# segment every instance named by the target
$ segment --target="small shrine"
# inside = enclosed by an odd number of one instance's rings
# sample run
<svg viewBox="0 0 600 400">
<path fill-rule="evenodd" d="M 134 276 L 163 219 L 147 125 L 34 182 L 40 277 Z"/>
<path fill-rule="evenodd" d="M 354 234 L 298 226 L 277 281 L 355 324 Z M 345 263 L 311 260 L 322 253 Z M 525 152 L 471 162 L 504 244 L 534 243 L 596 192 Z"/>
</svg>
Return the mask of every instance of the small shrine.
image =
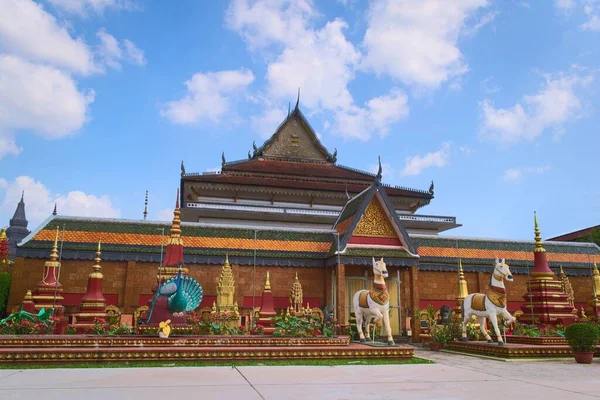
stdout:
<svg viewBox="0 0 600 400">
<path fill-rule="evenodd" d="M 531 271 L 530 278 L 527 283 L 527 292 L 523 297 L 526 303 L 521 306 L 523 312 L 518 321 L 528 324 L 547 324 L 554 325 L 558 324 L 569 325 L 577 320 L 577 312 L 572 304 L 568 294 L 563 290 L 563 282 L 557 278 L 554 272 L 549 268 L 547 258 L 546 251 L 543 245 L 536 214 L 534 213 L 535 238 L 534 257 L 534 265 Z"/>
<path fill-rule="evenodd" d="M 238 303 L 234 301 L 235 286 L 232 268 L 229 262 L 228 255 L 226 255 L 225 261 L 222 267 L 220 276 L 217 281 L 217 299 L 213 306 L 213 313 L 221 313 L 219 314 L 227 313 L 227 324 L 235 327 L 239 325 L 239 320 L 240 316 L 238 307 Z"/>
<path fill-rule="evenodd" d="M 79 309 L 79 313 L 75 315 L 76 319 L 76 323 L 75 324 L 78 329 L 84 331 L 93 327 L 95 318 L 106 319 L 106 314 L 105 310 L 106 306 L 106 300 L 102 292 L 103 275 L 101 271 L 101 257 L 101 245 L 99 240 L 92 270 L 88 277 L 87 293 L 83 296 Z"/>
<path fill-rule="evenodd" d="M 259 313 L 259 318 L 257 322 L 264 327 L 264 331 L 263 331 L 265 335 L 272 335 L 275 330 L 274 323 L 272 318 L 276 316 L 276 312 L 273 305 L 273 295 L 271 291 L 270 276 L 269 270 L 268 272 L 267 270 L 265 286 L 264 290 L 262 294 L 262 298 L 261 307 Z"/>
<path fill-rule="evenodd" d="M 592 299 L 588 302 L 589 306 L 584 314 L 591 317 L 600 317 L 600 301 L 599 297 L 600 293 L 600 273 L 598 269 L 596 264 L 594 262 L 592 278 L 593 282 L 593 287 Z"/>
<path fill-rule="evenodd" d="M 59 281 L 59 275 L 61 264 L 58 260 L 58 242 L 59 228 L 57 227 L 54 241 L 49 260 L 45 262 L 44 267 L 42 280 L 38 284 L 32 295 L 32 299 L 35 304 L 35 308 L 36 312 L 43 308 L 47 310 L 54 309 L 54 316 L 60 316 L 64 314 L 63 298 L 63 287 Z"/>
<path fill-rule="evenodd" d="M 303 306 L 303 293 L 302 286 L 299 280 L 297 272 L 296 273 L 295 278 L 291 288 L 290 297 L 290 309 L 291 313 L 301 313 Z"/>
<path fill-rule="evenodd" d="M 468 295 L 468 288 L 463 269 L 462 260 L 463 259 L 459 259 L 458 280 L 458 287 L 456 301 L 456 305 L 453 311 L 456 317 L 460 318 L 462 311 L 464 300 Z"/>
</svg>

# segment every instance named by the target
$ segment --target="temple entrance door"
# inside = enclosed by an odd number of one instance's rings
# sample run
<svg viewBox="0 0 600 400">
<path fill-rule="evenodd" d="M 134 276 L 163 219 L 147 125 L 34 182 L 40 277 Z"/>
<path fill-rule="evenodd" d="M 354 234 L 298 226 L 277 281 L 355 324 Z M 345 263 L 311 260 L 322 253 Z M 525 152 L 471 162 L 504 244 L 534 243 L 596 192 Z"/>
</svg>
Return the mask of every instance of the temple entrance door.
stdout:
<svg viewBox="0 0 600 400">
<path fill-rule="evenodd" d="M 386 279 L 386 285 L 388 289 L 390 301 L 390 323 L 393 336 L 394 335 L 401 335 L 401 318 L 399 300 L 399 281 L 395 276 L 390 278 Z M 347 306 L 345 325 L 349 324 L 350 313 L 354 312 L 353 307 L 353 297 L 356 292 L 364 289 L 371 290 L 373 286 L 373 282 L 372 278 L 358 277 L 346 277 L 346 308 Z"/>
</svg>

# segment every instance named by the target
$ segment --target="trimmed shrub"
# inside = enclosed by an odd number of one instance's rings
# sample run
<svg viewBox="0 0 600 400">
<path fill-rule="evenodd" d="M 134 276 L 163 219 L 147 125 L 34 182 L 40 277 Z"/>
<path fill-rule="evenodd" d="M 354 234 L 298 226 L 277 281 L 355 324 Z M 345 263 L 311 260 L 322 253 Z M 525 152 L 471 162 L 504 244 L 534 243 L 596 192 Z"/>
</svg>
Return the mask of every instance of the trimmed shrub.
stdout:
<svg viewBox="0 0 600 400">
<path fill-rule="evenodd" d="M 565 331 L 565 337 L 567 338 L 569 345 L 574 352 L 589 352 L 594 351 L 597 344 L 600 338 L 600 331 L 597 326 L 587 323 L 576 323 L 567 327 Z"/>
</svg>

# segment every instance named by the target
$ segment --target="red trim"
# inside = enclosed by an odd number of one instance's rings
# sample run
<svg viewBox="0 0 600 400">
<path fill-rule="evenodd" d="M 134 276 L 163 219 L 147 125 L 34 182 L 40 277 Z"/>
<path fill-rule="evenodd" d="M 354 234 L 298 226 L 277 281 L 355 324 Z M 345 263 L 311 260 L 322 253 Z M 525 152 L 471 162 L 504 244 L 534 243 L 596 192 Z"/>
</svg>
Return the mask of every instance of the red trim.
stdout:
<svg viewBox="0 0 600 400">
<path fill-rule="evenodd" d="M 350 244 L 361 244 L 374 245 L 397 246 L 402 246 L 402 242 L 397 238 L 388 238 L 370 237 L 356 236 L 352 236 L 349 241 Z"/>
</svg>

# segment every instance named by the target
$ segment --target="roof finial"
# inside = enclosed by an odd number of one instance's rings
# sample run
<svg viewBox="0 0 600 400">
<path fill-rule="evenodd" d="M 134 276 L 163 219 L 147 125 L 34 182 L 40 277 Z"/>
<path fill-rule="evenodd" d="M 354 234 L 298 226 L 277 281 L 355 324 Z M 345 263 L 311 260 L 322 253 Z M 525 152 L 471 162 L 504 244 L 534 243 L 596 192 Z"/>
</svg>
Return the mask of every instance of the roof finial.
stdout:
<svg viewBox="0 0 600 400">
<path fill-rule="evenodd" d="M 545 250 L 543 246 L 542 239 L 540 233 L 537 217 L 535 210 L 534 212 L 534 223 L 535 243 L 535 247 L 534 252 L 545 252 Z"/>
<path fill-rule="evenodd" d="M 147 212 L 148 200 L 148 190 L 146 190 L 145 195 L 144 210 L 143 215 L 143 219 L 146 220 L 147 218 L 148 210 Z"/>
<path fill-rule="evenodd" d="M 222 167 L 224 167 L 226 163 L 226 160 L 224 152 L 222 152 Z"/>
<path fill-rule="evenodd" d="M 376 180 L 377 182 L 381 182 L 382 176 L 382 168 L 380 156 L 378 156 L 378 171 L 376 176 Z"/>
<path fill-rule="evenodd" d="M 52 215 L 56 216 L 57 214 L 57 204 L 55 201 L 55 203 Z"/>
<path fill-rule="evenodd" d="M 59 226 L 57 226 L 56 229 L 55 239 L 53 245 L 50 256 L 50 261 L 57 261 L 58 259 L 58 242 L 59 230 Z"/>
<path fill-rule="evenodd" d="M 20 201 L 23 202 L 24 202 L 24 190 L 22 190 L 22 196 Z"/>
<path fill-rule="evenodd" d="M 291 102 L 288 102 L 288 112 L 287 116 L 289 117 L 291 113 Z"/>
<path fill-rule="evenodd" d="M 429 189 L 429 193 L 433 195 L 434 193 L 434 182 L 432 179 Z"/>
<path fill-rule="evenodd" d="M 267 272 L 265 286 L 265 291 L 270 291 L 271 289 L 270 278 L 270 274 L 268 270 Z"/>
<path fill-rule="evenodd" d="M 182 159 L 181 166 L 181 176 L 183 177 L 186 173 L 186 172 L 183 160 Z"/>
<path fill-rule="evenodd" d="M 252 159 L 252 155 L 250 151 L 248 151 L 248 158 L 249 160 Z"/>
<path fill-rule="evenodd" d="M 299 105 L 300 91 L 300 86 L 298 89 L 297 102 L 295 106 L 295 110 L 293 111 L 297 111 L 299 109 Z"/>
</svg>

